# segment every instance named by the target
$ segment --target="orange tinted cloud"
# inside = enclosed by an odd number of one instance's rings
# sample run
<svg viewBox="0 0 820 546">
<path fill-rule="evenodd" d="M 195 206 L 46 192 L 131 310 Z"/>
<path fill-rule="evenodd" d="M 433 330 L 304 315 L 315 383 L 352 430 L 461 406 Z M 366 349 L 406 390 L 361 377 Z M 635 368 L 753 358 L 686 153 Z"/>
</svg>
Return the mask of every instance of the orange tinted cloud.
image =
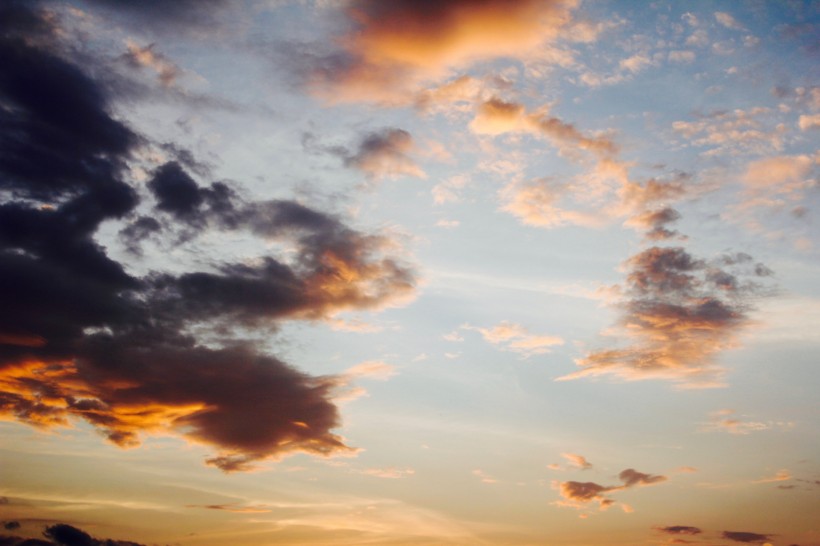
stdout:
<svg viewBox="0 0 820 546">
<path fill-rule="evenodd" d="M 99 428 L 111 442 L 121 447 L 135 447 L 143 434 L 171 434 L 217 448 L 219 454 L 207 462 L 226 471 L 247 470 L 254 461 L 300 452 L 305 452 L 324 456 L 356 452 L 329 430 L 340 425 L 336 406 L 330 401 L 334 391 L 345 383 L 342 379 L 333 377 L 314 378 L 301 373 L 270 357 L 262 357 L 242 348 L 213 350 L 200 348 L 186 350 L 163 347 L 128 348 L 113 345 L 94 348 L 89 356 L 79 360 L 79 365 L 57 362 L 33 362 L 0 368 L 0 415 L 41 427 L 66 426 L 72 419 L 81 418 Z M 251 420 L 248 415 L 265 417 Z"/>
<path fill-rule="evenodd" d="M 129 40 L 127 43 L 128 52 L 124 56 L 130 64 L 136 67 L 142 67 L 151 69 L 156 73 L 158 79 L 162 85 L 167 87 L 173 85 L 180 72 L 177 66 L 156 50 L 155 43 L 142 47 Z"/>
<path fill-rule="evenodd" d="M 600 510 L 605 510 L 616 502 L 608 494 L 633 487 L 654 485 L 666 481 L 667 476 L 645 474 L 630 468 L 623 471 L 619 474 L 619 478 L 623 483 L 622 485 L 606 486 L 593 482 L 586 482 L 570 481 L 553 483 L 553 488 L 558 489 L 561 495 L 565 500 L 556 502 L 557 505 L 579 509 L 583 509 L 586 505 L 592 502 L 597 502 Z M 623 505 L 624 512 L 633 512 L 632 506 Z"/>
<path fill-rule="evenodd" d="M 510 184 L 501 190 L 500 195 L 503 203 L 502 210 L 511 213 L 526 225 L 548 228 L 570 225 L 577 225 L 589 227 L 601 226 L 605 218 L 591 210 L 586 211 L 575 209 L 573 197 L 579 189 L 569 184 L 546 178 Z"/>
<path fill-rule="evenodd" d="M 618 153 L 618 146 L 611 140 L 605 137 L 586 135 L 574 126 L 548 114 L 544 109 L 529 113 L 522 104 L 504 101 L 498 98 L 492 98 L 480 104 L 470 126 L 473 131 L 479 134 L 496 135 L 513 132 L 529 132 L 542 135 L 550 139 L 561 149 L 581 149 L 592 153 L 601 158 L 610 158 Z"/>
<path fill-rule="evenodd" d="M 340 61 L 313 74 L 310 83 L 314 91 L 331 101 L 407 102 L 423 84 L 446 77 L 452 69 L 464 68 L 476 62 L 503 57 L 516 57 L 528 54 L 540 45 L 553 39 L 570 18 L 570 10 L 578 3 L 574 0 L 525 0 L 514 2 L 499 0 L 461 0 L 438 2 L 355 0 L 345 9 L 353 28 L 338 40 L 346 54 Z"/>
<path fill-rule="evenodd" d="M 587 461 L 585 457 L 577 454 L 567 453 L 560 454 L 566 459 L 574 466 L 579 469 L 584 470 L 590 469 L 593 465 Z"/>
<path fill-rule="evenodd" d="M 487 342 L 500 347 L 504 350 L 520 353 L 525 358 L 536 355 L 550 352 L 552 346 L 563 345 L 564 339 L 555 336 L 530 334 L 528 330 L 519 324 L 504 321 L 491 328 L 486 328 L 467 326 L 461 327 L 470 330 L 477 330 Z"/>
<path fill-rule="evenodd" d="M 622 311 L 618 334 L 634 342 L 628 347 L 594 351 L 575 361 L 582 369 L 558 379 L 565 380 L 588 376 L 610 375 L 627 380 L 659 378 L 671 380 L 688 387 L 704 387 L 717 385 L 722 371 L 716 364 L 715 355 L 737 344 L 737 335 L 749 322 L 747 300 L 759 293 L 756 278 L 767 277 L 772 272 L 761 264 L 755 264 L 750 256 L 744 254 L 728 255 L 709 262 L 694 258 L 681 247 L 651 247 L 634 256 L 625 263 L 629 271 L 624 292 L 625 298 L 618 304 Z"/>
</svg>

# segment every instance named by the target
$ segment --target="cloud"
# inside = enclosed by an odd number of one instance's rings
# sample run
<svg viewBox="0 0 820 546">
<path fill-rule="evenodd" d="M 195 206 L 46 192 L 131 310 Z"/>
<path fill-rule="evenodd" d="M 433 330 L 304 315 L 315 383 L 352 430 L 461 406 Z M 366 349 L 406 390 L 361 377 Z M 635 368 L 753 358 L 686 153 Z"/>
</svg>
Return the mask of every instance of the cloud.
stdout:
<svg viewBox="0 0 820 546">
<path fill-rule="evenodd" d="M 461 328 L 478 331 L 486 341 L 507 351 L 519 353 L 524 358 L 547 353 L 551 351 L 551 347 L 564 344 L 564 340 L 556 336 L 530 334 L 527 329 L 519 324 L 506 321 L 502 322 L 491 328 L 472 327 L 468 325 Z"/>
<path fill-rule="evenodd" d="M 620 489 L 620 487 L 608 487 L 592 482 L 586 482 L 568 481 L 559 483 L 559 492 L 569 503 L 563 505 L 579 508 L 584 504 L 594 501 L 598 502 L 600 508 L 603 510 L 616 502 L 603 494 L 611 491 Z"/>
<path fill-rule="evenodd" d="M 371 468 L 363 470 L 359 473 L 366 475 L 387 479 L 399 479 L 414 475 L 415 474 L 415 470 L 411 468 L 400 469 L 402 468 L 387 467 L 389 468 Z"/>
<path fill-rule="evenodd" d="M 218 15 L 222 8 L 230 4 L 229 0 L 178 0 L 172 3 L 165 2 L 161 0 L 146 0 L 139 2 L 122 2 L 118 0 L 90 0 L 126 25 L 136 28 L 143 32 L 149 32 L 198 34 L 204 36 L 212 36 L 218 27 Z"/>
<path fill-rule="evenodd" d="M 351 367 L 344 374 L 352 378 L 364 377 L 382 380 L 386 380 L 397 374 L 395 366 L 389 364 L 382 361 L 373 360 L 363 362 Z"/>
<path fill-rule="evenodd" d="M 498 483 L 498 480 L 480 469 L 476 469 L 472 471 L 472 474 L 478 477 L 482 483 L 491 484 Z"/>
<path fill-rule="evenodd" d="M 738 542 L 748 543 L 765 542 L 771 540 L 771 535 L 748 532 L 722 531 L 722 538 Z"/>
<path fill-rule="evenodd" d="M 469 184 L 470 180 L 467 175 L 460 174 L 448 178 L 434 186 L 431 191 L 436 205 L 440 205 L 450 202 L 458 202 L 461 198 L 461 191 Z"/>
<path fill-rule="evenodd" d="M 792 476 L 789 470 L 785 469 L 781 469 L 772 476 L 762 478 L 754 481 L 753 483 L 772 483 L 791 480 Z"/>
<path fill-rule="evenodd" d="M 600 510 L 605 510 L 617 502 L 608 495 L 615 492 L 638 486 L 646 486 L 658 484 L 667 480 L 667 476 L 645 474 L 630 468 L 623 470 L 619 475 L 619 479 L 624 483 L 620 485 L 607 486 L 592 482 L 581 482 L 575 481 L 553 482 L 553 488 L 557 489 L 565 500 L 555 502 L 559 506 L 582 509 L 592 502 L 597 502 Z M 624 512 L 633 512 L 632 506 L 623 505 Z"/>
<path fill-rule="evenodd" d="M 654 527 L 657 530 L 668 534 L 681 535 L 696 535 L 702 533 L 702 530 L 696 527 L 690 526 L 681 526 Z"/>
<path fill-rule="evenodd" d="M 630 258 L 625 265 L 628 271 L 626 285 L 622 290 L 623 298 L 617 305 L 622 312 L 617 335 L 633 341 L 632 346 L 594 351 L 575 361 L 582 370 L 557 378 L 565 380 L 591 376 L 612 375 L 624 380 L 667 379 L 686 387 L 705 387 L 718 385 L 723 371 L 715 364 L 715 355 L 736 345 L 737 334 L 748 324 L 749 300 L 761 293 L 757 280 L 771 275 L 771 271 L 745 254 L 725 255 L 710 261 L 695 258 L 681 247 L 651 247 Z"/>
<path fill-rule="evenodd" d="M 93 537 L 84 531 L 76 527 L 62 523 L 58 523 L 45 528 L 43 535 L 47 540 L 9 536 L 0 536 L 0 542 L 5 546 L 144 546 L 135 542 L 110 539 L 98 539 Z"/>
<path fill-rule="evenodd" d="M 234 504 L 220 504 L 216 505 L 186 505 L 186 507 L 193 508 L 202 508 L 212 510 L 225 511 L 233 513 L 267 513 L 272 512 L 270 508 L 263 506 L 242 506 Z"/>
<path fill-rule="evenodd" d="M 381 131 L 368 134 L 360 143 L 357 150 L 354 154 L 345 157 L 345 165 L 362 171 L 369 177 L 376 179 L 383 178 L 396 178 L 402 176 L 411 176 L 421 178 L 426 178 L 426 174 L 409 155 L 415 148 L 411 134 L 401 129 L 389 128 Z"/>
<path fill-rule="evenodd" d="M 695 53 L 691 51 L 685 50 L 677 50 L 669 52 L 668 57 L 669 61 L 677 63 L 690 63 L 694 61 L 696 57 Z"/>
<path fill-rule="evenodd" d="M 566 459 L 574 466 L 579 469 L 584 470 L 592 469 L 593 465 L 587 461 L 585 457 L 577 454 L 567 453 L 560 454 Z"/>
<path fill-rule="evenodd" d="M 661 209 L 650 210 L 640 213 L 628 219 L 624 224 L 628 226 L 646 230 L 645 238 L 652 241 L 656 241 L 683 237 L 678 231 L 668 229 L 666 226 L 675 222 L 681 218 L 680 214 L 674 209 L 670 207 L 665 207 Z"/>
<path fill-rule="evenodd" d="M 768 421 L 766 422 L 742 420 L 734 416 L 736 412 L 730 409 L 723 409 L 712 413 L 710 422 L 702 428 L 706 431 L 723 431 L 731 434 L 742 435 L 778 428 L 783 429 L 794 428 L 794 423 L 790 422 L 778 422 Z"/>
<path fill-rule="evenodd" d="M 523 104 L 504 101 L 498 98 L 492 98 L 479 105 L 475 116 L 469 127 L 478 134 L 493 135 L 518 132 L 528 132 L 545 136 L 554 142 L 560 149 L 567 150 L 579 149 L 592 153 L 601 158 L 610 158 L 618 153 L 618 146 L 607 137 L 585 135 L 573 125 L 551 116 L 545 108 L 534 112 L 528 112 Z"/>
<path fill-rule="evenodd" d="M 631 468 L 623 471 L 619 474 L 619 478 L 623 481 L 625 487 L 630 487 L 638 485 L 651 485 L 665 481 L 669 478 L 661 475 L 651 475 L 639 472 Z"/>
<path fill-rule="evenodd" d="M 518 57 L 529 54 L 556 37 L 559 31 L 570 19 L 570 12 L 577 2 L 570 0 L 525 0 L 511 4 L 500 0 L 460 0 L 443 3 L 422 3 L 406 0 L 385 3 L 374 0 L 356 0 L 346 5 L 345 14 L 352 25 L 350 31 L 338 39 L 343 49 L 328 57 L 316 59 L 307 84 L 317 94 L 330 101 L 410 102 L 425 84 L 447 78 L 453 69 L 462 69 L 477 62 L 503 57 Z"/>
<path fill-rule="evenodd" d="M 813 130 L 820 129 L 820 114 L 815 114 L 811 115 L 800 115 L 798 119 L 798 127 L 803 131 Z"/>
<path fill-rule="evenodd" d="M 570 200 L 577 189 L 569 184 L 548 178 L 542 178 L 523 182 L 513 182 L 501 189 L 500 196 L 503 204 L 502 209 L 518 218 L 523 224 L 538 227 L 551 228 L 569 225 L 578 225 L 588 227 L 599 227 L 604 220 L 601 215 L 591 211 L 583 211 L 571 206 L 572 202 L 565 204 L 561 201 Z"/>
<path fill-rule="evenodd" d="M 747 154 L 764 155 L 783 150 L 787 129 L 773 110 L 765 107 L 754 107 L 747 109 L 736 109 L 729 111 L 716 111 L 700 117 L 694 121 L 675 121 L 672 125 L 673 130 L 688 140 L 694 146 L 705 148 L 701 155 L 709 157 L 718 157 L 728 155 L 743 155 Z"/>
<path fill-rule="evenodd" d="M 392 255 L 397 245 L 387 237 L 356 231 L 335 216 L 289 200 L 246 201 L 227 183 L 198 184 L 176 160 L 158 167 L 146 185 L 154 200 L 140 204 L 140 192 L 129 183 L 128 162 L 147 140 L 110 115 L 112 96 L 49 41 L 50 26 L 36 24 L 39 14 L 19 7 L 43 40 L 20 40 L 20 24 L 0 31 L 0 96 L 5 124 L 0 132 L 0 187 L 6 200 L 0 203 L 0 295 L 4 308 L 0 321 L 0 416 L 42 428 L 69 425 L 73 420 L 84 419 L 118 447 L 133 447 L 147 434 L 171 434 L 215 449 L 208 463 L 227 471 L 248 470 L 254 462 L 301 452 L 324 456 L 356 453 L 333 431 L 342 423 L 334 401 L 349 376 L 314 377 L 301 372 L 235 333 L 250 328 L 277 329 L 284 320 L 324 320 L 346 310 L 379 309 L 413 293 L 413 272 Z M 212 261 L 210 267 L 135 275 L 95 240 L 103 221 L 127 224 L 120 232 L 127 249 L 136 250 L 145 238 L 187 233 L 176 245 L 207 230 L 243 231 L 252 238 L 282 242 L 288 250 L 233 262 Z"/>
<path fill-rule="evenodd" d="M 731 14 L 724 12 L 715 12 L 714 16 L 717 21 L 723 26 L 729 29 L 738 30 L 745 30 L 745 27 L 738 22 Z"/>
<path fill-rule="evenodd" d="M 146 68 L 150 69 L 156 73 L 158 79 L 162 85 L 168 87 L 174 84 L 177 78 L 180 74 L 180 69 L 166 57 L 156 50 L 156 44 L 152 44 L 142 47 L 130 40 L 126 42 L 128 51 L 124 57 L 131 66 L 138 68 Z"/>
</svg>

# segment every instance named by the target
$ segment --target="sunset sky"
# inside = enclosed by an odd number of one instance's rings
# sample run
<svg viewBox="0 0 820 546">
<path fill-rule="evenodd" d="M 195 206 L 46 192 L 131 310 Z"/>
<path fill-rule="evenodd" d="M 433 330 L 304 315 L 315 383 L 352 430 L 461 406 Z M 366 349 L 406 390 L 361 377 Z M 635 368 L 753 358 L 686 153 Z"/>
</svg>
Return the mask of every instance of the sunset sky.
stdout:
<svg viewBox="0 0 820 546">
<path fill-rule="evenodd" d="M 731 545 L 820 546 L 820 40 L 820 3 L 813 1 L 372 0 L 2 0 L 0 9 L 0 546 L 212 546 L 484 546 Z"/>
</svg>

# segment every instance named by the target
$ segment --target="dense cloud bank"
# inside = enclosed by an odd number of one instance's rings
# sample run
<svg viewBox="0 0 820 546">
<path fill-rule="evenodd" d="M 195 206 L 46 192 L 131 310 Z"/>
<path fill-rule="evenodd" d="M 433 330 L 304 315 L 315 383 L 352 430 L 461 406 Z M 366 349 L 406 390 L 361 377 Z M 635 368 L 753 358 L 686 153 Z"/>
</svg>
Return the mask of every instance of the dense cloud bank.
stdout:
<svg viewBox="0 0 820 546">
<path fill-rule="evenodd" d="M 333 398 L 344 377 L 310 377 L 240 338 L 215 344 L 191 334 L 193 325 L 276 328 L 282 320 L 320 320 L 346 309 L 376 309 L 401 300 L 414 290 L 413 272 L 398 259 L 388 256 L 393 244 L 385 237 L 356 231 L 335 216 L 291 200 L 246 201 L 230 183 L 199 184 L 180 162 L 172 160 L 156 168 L 142 189 L 129 170 L 136 154 L 151 144 L 112 114 L 115 97 L 71 60 L 69 52 L 61 47 L 52 20 L 30 4 L 10 2 L 0 8 L 0 121 L 0 288 L 4 311 L 0 317 L 0 415 L 40 427 L 63 425 L 82 417 L 118 446 L 135 446 L 143 433 L 172 432 L 218 450 L 209 462 L 225 470 L 248 469 L 249 462 L 299 451 L 324 455 L 352 450 L 332 430 L 341 424 Z M 240 231 L 255 239 L 281 241 L 293 251 L 286 255 L 267 255 L 253 262 L 216 264 L 212 269 L 136 276 L 95 238 L 104 221 L 120 223 L 124 247 L 139 256 L 144 238 L 159 237 L 178 245 L 209 231 Z"/>
</svg>

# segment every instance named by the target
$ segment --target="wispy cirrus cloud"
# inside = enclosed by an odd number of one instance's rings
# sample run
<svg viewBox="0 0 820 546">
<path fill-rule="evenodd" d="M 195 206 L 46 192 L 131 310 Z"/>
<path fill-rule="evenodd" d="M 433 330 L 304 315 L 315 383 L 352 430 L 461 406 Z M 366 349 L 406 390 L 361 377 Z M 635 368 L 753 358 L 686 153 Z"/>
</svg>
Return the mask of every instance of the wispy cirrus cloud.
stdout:
<svg viewBox="0 0 820 546">
<path fill-rule="evenodd" d="M 487 342 L 504 350 L 518 353 L 525 359 L 533 356 L 550 352 L 552 347 L 564 344 L 564 340 L 557 336 L 531 334 L 526 328 L 519 324 L 507 321 L 503 321 L 495 326 L 489 328 L 464 325 L 462 329 L 467 330 L 478 331 Z"/>
<path fill-rule="evenodd" d="M 736 415 L 737 411 L 730 409 L 723 409 L 711 413 L 709 422 L 703 425 L 701 430 L 708 431 L 721 431 L 737 435 L 745 435 L 757 432 L 776 429 L 787 430 L 795 427 L 795 423 L 791 422 L 775 421 L 754 421 L 743 419 Z"/>
</svg>

